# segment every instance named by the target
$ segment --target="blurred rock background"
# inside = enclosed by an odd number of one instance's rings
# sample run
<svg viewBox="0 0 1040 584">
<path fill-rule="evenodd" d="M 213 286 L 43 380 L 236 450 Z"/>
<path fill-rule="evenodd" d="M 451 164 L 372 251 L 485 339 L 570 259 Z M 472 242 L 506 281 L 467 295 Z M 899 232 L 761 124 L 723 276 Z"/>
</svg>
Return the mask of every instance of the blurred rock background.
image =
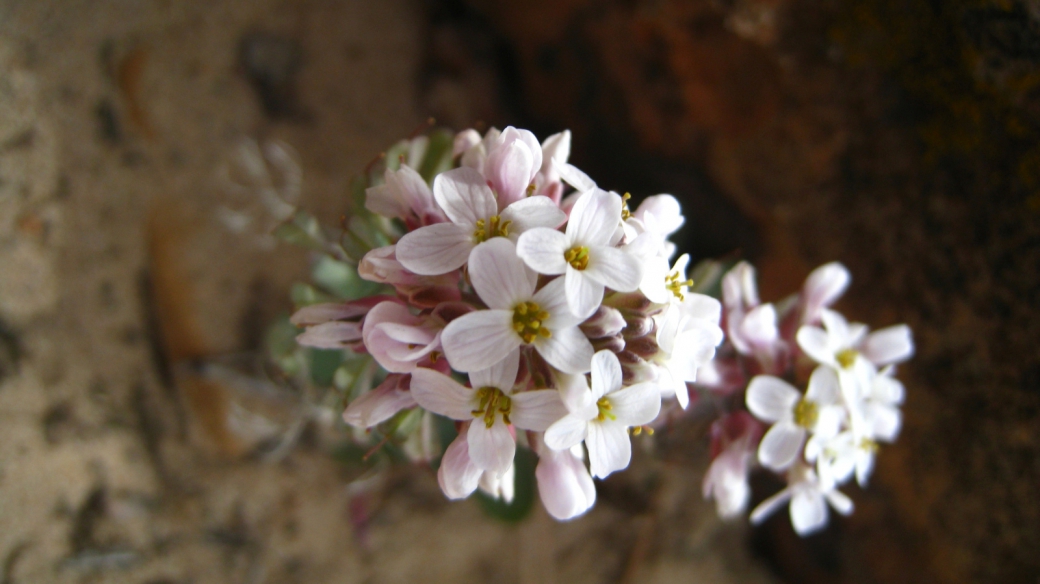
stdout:
<svg viewBox="0 0 1040 584">
<path fill-rule="evenodd" d="M 535 0 L 519 3 L 478 0 L 131 2 L 1 0 L 0 5 L 0 572 L 0 583 L 69 582 L 537 582 L 1036 582 L 1040 544 L 1040 314 L 1040 4 L 1032 0 L 823 0 Z M 288 286 L 307 272 L 307 256 L 263 238 L 272 219 L 262 210 L 248 213 L 221 173 L 246 139 L 289 143 L 302 166 L 301 203 L 333 226 L 344 211 L 348 180 L 391 143 L 423 126 L 430 115 L 449 127 L 519 125 L 544 136 L 563 128 L 574 130 L 574 162 L 608 187 L 643 195 L 669 191 L 682 199 L 687 219 L 680 245 L 698 257 L 740 254 L 758 263 L 764 296 L 773 300 L 796 288 L 812 266 L 837 258 L 853 271 L 853 286 L 839 308 L 874 327 L 907 321 L 915 331 L 919 355 L 902 371 L 909 390 L 900 442 L 883 450 L 869 490 L 850 489 L 858 510 L 819 535 L 799 540 L 781 515 L 758 529 L 720 522 L 699 494 L 706 453 L 697 419 L 658 439 L 663 461 L 637 460 L 637 469 L 602 483 L 597 509 L 585 518 L 559 526 L 538 510 L 520 525 L 490 520 L 475 502 L 444 502 L 428 469 L 403 469 L 383 476 L 377 490 L 357 490 L 350 469 L 329 457 L 306 427 L 293 451 L 276 462 L 251 454 L 249 442 L 227 425 L 235 403 L 182 364 L 208 356 L 259 349 L 266 324 L 290 309 Z M 755 488 L 759 500 L 778 488 L 764 479 Z"/>
</svg>

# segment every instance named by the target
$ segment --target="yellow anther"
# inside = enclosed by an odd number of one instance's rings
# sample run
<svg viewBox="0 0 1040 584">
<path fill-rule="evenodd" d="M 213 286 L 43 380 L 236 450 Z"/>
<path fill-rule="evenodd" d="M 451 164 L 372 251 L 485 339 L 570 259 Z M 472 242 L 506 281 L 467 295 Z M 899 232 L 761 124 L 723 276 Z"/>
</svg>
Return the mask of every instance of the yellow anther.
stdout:
<svg viewBox="0 0 1040 584">
<path fill-rule="evenodd" d="M 836 354 L 836 359 L 843 369 L 847 369 L 851 368 L 859 354 L 856 350 L 849 348 L 841 351 Z"/>
<path fill-rule="evenodd" d="M 863 438 L 860 443 L 860 448 L 868 451 L 873 453 L 877 452 L 879 447 L 878 443 L 873 440 L 869 438 Z"/>
<path fill-rule="evenodd" d="M 819 410 L 816 403 L 803 398 L 794 406 L 794 420 L 797 425 L 810 430 L 817 422 L 819 414 Z"/>
<path fill-rule="evenodd" d="M 475 222 L 475 228 L 473 235 L 476 242 L 480 243 L 492 238 L 501 236 L 506 238 L 509 233 L 509 228 L 511 224 L 511 220 L 502 221 L 499 215 L 491 216 L 487 221 L 480 219 Z"/>
<path fill-rule="evenodd" d="M 597 420 L 603 422 L 605 419 L 616 420 L 616 415 L 611 412 L 612 405 L 607 397 L 602 397 L 597 401 L 598 413 Z"/>
<path fill-rule="evenodd" d="M 549 318 L 549 313 L 543 310 L 534 302 L 527 301 L 517 304 L 514 308 L 513 322 L 512 326 L 514 331 L 520 336 L 524 343 L 530 343 L 539 337 L 547 338 L 551 337 L 551 332 L 543 326 L 545 320 Z"/>
<path fill-rule="evenodd" d="M 565 260 L 573 267 L 578 270 L 583 270 L 587 268 L 589 260 L 589 251 L 587 247 L 581 246 L 576 246 L 565 252 Z"/>
<path fill-rule="evenodd" d="M 688 279 L 684 281 L 679 281 L 679 272 L 677 271 L 665 277 L 665 287 L 676 297 L 681 301 L 685 300 L 684 292 L 685 292 L 687 288 L 692 287 L 694 283 L 692 279 Z"/>
<path fill-rule="evenodd" d="M 510 425 L 511 403 L 511 398 L 495 387 L 486 386 L 477 389 L 477 396 L 479 400 L 479 406 L 470 413 L 476 418 L 482 418 L 487 428 L 491 428 L 494 424 L 496 415 L 501 414 L 504 422 Z"/>
<path fill-rule="evenodd" d="M 530 183 L 526 189 L 526 196 L 529 197 L 533 195 L 536 189 L 536 185 L 534 183 Z"/>
<path fill-rule="evenodd" d="M 630 193 L 626 192 L 623 196 L 622 194 L 623 205 L 621 215 L 622 220 L 627 220 L 631 217 L 631 213 L 628 206 L 628 201 L 631 197 Z"/>
</svg>

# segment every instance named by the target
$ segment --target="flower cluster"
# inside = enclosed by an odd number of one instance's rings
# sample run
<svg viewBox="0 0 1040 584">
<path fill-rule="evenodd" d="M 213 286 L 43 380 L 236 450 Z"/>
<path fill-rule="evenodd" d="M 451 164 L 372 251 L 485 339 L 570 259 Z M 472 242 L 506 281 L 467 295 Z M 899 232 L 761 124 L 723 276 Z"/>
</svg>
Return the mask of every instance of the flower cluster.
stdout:
<svg viewBox="0 0 1040 584">
<path fill-rule="evenodd" d="M 482 136 L 473 130 L 441 136 L 437 149 L 429 138 L 403 142 L 354 195 L 360 205 L 338 243 L 328 241 L 309 216 L 297 213 L 285 233 L 328 255 L 316 266 L 316 279 L 340 291 L 341 302 L 327 302 L 316 292 L 305 294 L 291 323 L 305 329 L 296 339 L 301 346 L 342 350 L 347 357 L 335 372 L 347 406 L 342 419 L 361 431 L 379 426 L 400 437 L 412 459 L 439 460 L 438 481 L 446 497 L 465 498 L 478 489 L 509 502 L 513 496 L 517 446 L 529 448 L 539 458 L 534 473 L 543 505 L 554 518 L 569 519 L 589 510 L 597 498 L 593 481 L 630 466 L 633 435 L 651 434 L 691 405 L 718 416 L 711 428 L 711 462 L 702 487 L 724 518 L 744 512 L 751 497 L 747 475 L 758 466 L 786 478 L 788 486 L 753 509 L 750 520 L 757 523 L 788 501 L 794 529 L 804 536 L 826 525 L 829 506 L 847 515 L 853 502 L 837 488 L 853 479 L 865 486 L 880 443 L 893 442 L 899 433 L 904 389 L 893 368 L 914 351 L 910 329 L 903 324 L 871 332 L 830 308 L 850 284 L 849 271 L 835 262 L 814 270 L 799 293 L 774 304 L 760 301 L 753 267 L 742 261 L 726 271 L 721 262 L 705 262 L 695 269 L 699 284 L 687 276 L 690 259 L 667 240 L 684 222 L 679 203 L 672 195 L 652 195 L 630 210 L 628 196 L 605 190 L 569 162 L 570 134 L 564 131 L 539 142 L 531 132 L 511 127 Z M 433 442 L 435 415 L 453 421 L 454 435 L 443 452 Z M 722 302 L 700 292 L 718 287 Z"/>
<path fill-rule="evenodd" d="M 849 272 L 838 263 L 827 264 L 812 272 L 799 295 L 777 306 L 759 301 L 753 268 L 742 261 L 723 277 L 722 288 L 727 341 L 700 381 L 705 390 L 717 396 L 741 396 L 750 414 L 739 410 L 719 418 L 712 431 L 714 459 L 704 484 L 705 496 L 714 497 L 721 515 L 741 513 L 749 497 L 747 475 L 754 463 L 785 476 L 789 486 L 759 505 L 750 516 L 757 524 L 789 500 L 792 525 L 802 536 L 822 528 L 827 522 L 827 503 L 842 515 L 852 512 L 852 501 L 836 488 L 854 477 L 864 487 L 872 470 L 879 442 L 893 442 L 900 431 L 904 387 L 894 376 L 894 365 L 911 357 L 914 351 L 910 330 L 905 324 L 870 332 L 865 324 L 851 323 L 829 307 L 844 291 L 850 280 Z M 804 394 L 791 383 L 810 372 Z"/>
<path fill-rule="evenodd" d="M 676 247 L 667 238 L 683 224 L 680 206 L 672 195 L 652 196 L 630 211 L 627 196 L 602 189 L 569 162 L 570 134 L 566 131 L 539 142 L 531 132 L 510 127 L 481 136 L 471 129 L 455 136 L 451 168 L 437 174 L 430 184 L 407 162 L 385 172 L 382 184 L 366 189 L 365 208 L 379 217 L 396 243 L 371 249 L 358 264 L 360 277 L 392 288 L 395 294 L 307 306 L 295 313 L 292 323 L 307 328 L 297 339 L 302 345 L 369 353 L 387 374 L 377 387 L 351 401 L 343 417 L 348 423 L 367 429 L 406 409 L 418 407 L 456 421 L 457 438 L 444 450 L 437 478 L 448 498 L 465 498 L 478 488 L 509 500 L 518 441 L 540 456 L 535 473 L 543 503 L 551 515 L 564 520 L 585 512 L 596 501 L 592 477 L 603 478 L 630 465 L 632 434 L 639 434 L 657 419 L 664 399 L 674 398 L 683 408 L 689 403 L 689 387 L 723 340 L 720 302 L 690 290 L 686 254 L 671 262 Z"/>
</svg>

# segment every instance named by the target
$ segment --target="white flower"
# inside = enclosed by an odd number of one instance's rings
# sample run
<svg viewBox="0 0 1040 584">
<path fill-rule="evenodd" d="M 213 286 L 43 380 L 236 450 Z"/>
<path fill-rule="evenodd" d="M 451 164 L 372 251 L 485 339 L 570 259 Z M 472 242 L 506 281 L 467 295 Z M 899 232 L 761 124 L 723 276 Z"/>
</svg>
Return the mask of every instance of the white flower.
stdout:
<svg viewBox="0 0 1040 584">
<path fill-rule="evenodd" d="M 550 275 L 564 274 L 567 302 L 573 314 L 582 318 L 590 316 L 602 302 L 605 286 L 624 293 L 637 290 L 642 276 L 639 261 L 624 251 L 611 246 L 611 240 L 620 220 L 622 201 L 618 195 L 595 189 L 580 196 L 570 214 L 565 233 L 549 228 L 532 228 L 521 235 L 517 242 L 517 253 L 529 267 L 540 273 Z"/>
<path fill-rule="evenodd" d="M 682 408 L 686 408 L 690 401 L 686 383 L 696 381 L 698 369 L 714 357 L 716 347 L 722 342 L 723 334 L 718 324 L 722 308 L 717 300 L 701 294 L 688 294 L 682 304 L 670 305 L 658 319 L 658 327 L 656 339 L 659 350 L 649 361 L 656 366 L 658 385 L 667 394 L 674 394 Z"/>
<path fill-rule="evenodd" d="M 822 484 L 842 484 L 855 472 L 857 481 L 861 486 L 865 487 L 873 468 L 877 445 L 872 439 L 859 435 L 851 430 L 847 430 L 828 440 L 821 446 L 815 458 L 817 466 L 818 475 Z"/>
<path fill-rule="evenodd" d="M 643 257 L 643 276 L 639 289 L 650 301 L 660 304 L 684 302 L 689 286 L 693 286 L 693 281 L 686 277 L 686 270 L 690 259 L 688 254 L 683 254 L 675 262 L 669 270 L 668 261 L 664 257 L 651 255 Z"/>
<path fill-rule="evenodd" d="M 788 486 L 780 492 L 764 501 L 753 510 L 750 519 L 753 524 L 759 524 L 790 499 L 790 518 L 795 531 L 802 536 L 808 535 L 826 526 L 828 519 L 827 503 L 842 515 L 849 515 L 853 510 L 853 503 L 847 496 L 835 489 L 835 484 L 822 484 L 811 468 L 800 462 L 788 471 Z"/>
<path fill-rule="evenodd" d="M 892 443 L 898 435 L 901 427 L 901 413 L 898 406 L 904 401 L 905 389 L 902 383 L 894 377 L 894 366 L 888 366 L 879 372 L 873 365 L 865 360 L 861 360 L 853 368 L 855 383 L 852 391 L 845 395 L 850 411 L 853 429 L 863 437 Z"/>
<path fill-rule="evenodd" d="M 523 345 L 532 345 L 551 366 L 568 373 L 583 373 L 589 370 L 593 352 L 592 345 L 577 326 L 580 320 L 572 315 L 566 305 L 563 279 L 557 278 L 535 293 L 537 275 L 518 258 L 511 241 L 497 237 L 474 250 L 469 266 L 469 273 L 474 289 L 490 310 L 473 311 L 450 322 L 441 334 L 441 344 L 453 369 L 466 372 L 485 368 L 505 358 Z"/>
<path fill-rule="evenodd" d="M 727 337 L 738 352 L 744 355 L 755 357 L 764 370 L 772 371 L 786 345 L 780 340 L 775 307 L 771 303 L 761 304 L 758 295 L 754 268 L 746 262 L 740 262 L 723 277 L 722 284 L 723 300 L 726 310 L 726 329 Z"/>
<path fill-rule="evenodd" d="M 403 236 L 396 246 L 396 258 L 406 268 L 415 274 L 426 275 L 438 275 L 457 269 L 466 263 L 472 250 L 480 243 L 498 237 L 516 239 L 522 232 L 533 227 L 554 228 L 562 224 L 567 216 L 547 197 L 532 197 L 519 200 L 499 212 L 499 204 L 483 175 L 469 168 L 458 168 L 442 173 L 435 178 L 433 191 L 435 199 L 450 221 L 421 227 Z"/>
<path fill-rule="evenodd" d="M 596 493 L 592 478 L 584 464 L 582 447 L 578 445 L 569 449 L 558 451 L 548 448 L 542 440 L 538 440 L 536 447 L 539 457 L 539 461 L 535 471 L 540 497 L 544 506 L 551 516 L 559 520 L 568 520 L 584 513 L 595 504 Z"/>
<path fill-rule="evenodd" d="M 910 358 L 914 351 L 911 332 L 907 325 L 897 325 L 878 330 L 868 335 L 866 325 L 859 323 L 848 323 L 842 315 L 829 309 L 822 309 L 820 314 L 825 329 L 809 325 L 802 326 L 797 333 L 797 341 L 802 350 L 811 358 L 821 364 L 827 365 L 839 370 L 850 371 L 857 359 L 861 356 L 878 366 L 901 362 Z"/>
<path fill-rule="evenodd" d="M 637 209 L 626 218 L 625 224 L 631 230 L 631 234 L 647 236 L 658 243 L 659 248 L 657 252 L 660 256 L 666 259 L 671 257 L 675 250 L 675 244 L 668 241 L 667 237 L 679 229 L 685 221 L 679 202 L 670 194 L 660 194 L 645 198 Z"/>
<path fill-rule="evenodd" d="M 411 393 L 416 402 L 427 410 L 456 420 L 472 421 L 467 432 L 468 452 L 473 461 L 480 469 L 500 473 L 506 472 L 512 463 L 516 446 L 510 425 L 529 430 L 543 431 L 566 412 L 555 390 L 537 390 L 514 394 L 513 389 L 519 366 L 519 354 L 514 354 L 488 369 L 475 371 L 469 375 L 472 388 L 465 388 L 449 377 L 430 369 L 418 369 L 412 372 Z"/>
<path fill-rule="evenodd" d="M 746 392 L 746 403 L 750 411 L 761 420 L 775 423 L 767 432 L 759 445 L 758 458 L 763 465 L 774 470 L 784 470 L 794 461 L 808 433 L 812 432 L 814 441 L 824 441 L 837 434 L 845 414 L 845 409 L 839 405 L 840 393 L 838 378 L 832 368 L 818 367 L 812 375 L 804 398 L 798 390 L 779 378 L 766 375 L 759 375 L 752 379 Z M 807 454 L 812 449 L 807 446 Z"/>
<path fill-rule="evenodd" d="M 550 448 L 557 450 L 568 449 L 584 441 L 589 454 L 592 475 L 601 478 L 627 467 L 631 458 L 631 445 L 627 430 L 631 427 L 647 424 L 656 418 L 660 410 L 660 391 L 653 383 L 642 383 L 622 388 L 622 371 L 616 355 L 608 351 L 599 351 L 592 359 L 592 385 L 591 390 L 583 376 L 567 377 L 560 391 L 569 413 L 546 430 L 545 441 Z"/>
<path fill-rule="evenodd" d="M 466 435 L 468 427 L 464 425 L 459 436 L 445 450 L 438 472 L 438 483 L 447 497 L 454 500 L 466 498 L 479 487 L 490 495 L 511 502 L 514 492 L 515 466 L 511 463 L 506 471 L 501 473 L 483 470 L 470 458 L 468 441 Z"/>
</svg>

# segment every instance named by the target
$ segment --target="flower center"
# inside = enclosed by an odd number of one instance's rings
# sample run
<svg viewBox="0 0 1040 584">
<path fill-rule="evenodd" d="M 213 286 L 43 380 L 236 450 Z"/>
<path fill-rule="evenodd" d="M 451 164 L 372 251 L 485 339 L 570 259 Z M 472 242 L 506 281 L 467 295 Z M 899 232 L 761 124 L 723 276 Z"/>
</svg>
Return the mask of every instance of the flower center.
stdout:
<svg viewBox="0 0 1040 584">
<path fill-rule="evenodd" d="M 514 307 L 513 322 L 513 330 L 522 338 L 525 343 L 532 343 L 538 336 L 546 338 L 551 337 L 551 331 L 543 327 L 543 322 L 549 318 L 549 313 L 541 309 L 537 303 L 526 301 L 518 304 Z"/>
<path fill-rule="evenodd" d="M 836 359 L 843 369 L 848 369 L 852 367 L 859 354 L 856 350 L 849 348 L 841 351 L 836 354 Z"/>
<path fill-rule="evenodd" d="M 565 252 L 565 260 L 574 268 L 578 270 L 583 270 L 587 268 L 589 260 L 589 251 L 587 247 L 581 246 L 576 246 Z"/>
<path fill-rule="evenodd" d="M 486 221 L 482 219 L 476 221 L 473 237 L 478 244 L 492 238 L 500 236 L 504 237 L 508 237 L 511 220 L 502 221 L 499 215 L 494 215 Z"/>
<path fill-rule="evenodd" d="M 612 413 L 612 405 L 607 397 L 602 397 L 597 401 L 598 413 L 597 420 L 602 422 L 609 418 L 611 420 L 617 420 L 616 415 Z"/>
<path fill-rule="evenodd" d="M 819 411 L 816 403 L 803 398 L 794 406 L 794 420 L 797 425 L 810 430 L 817 422 Z"/>
<path fill-rule="evenodd" d="M 673 295 L 681 301 L 685 300 L 684 292 L 686 292 L 688 287 L 695 285 L 692 279 L 687 279 L 684 281 L 679 281 L 680 273 L 676 271 L 665 277 L 665 287 L 674 294 Z"/>
<path fill-rule="evenodd" d="M 622 197 L 623 203 L 621 214 L 622 221 L 627 220 L 631 217 L 631 213 L 628 206 L 628 201 L 631 197 L 630 193 L 626 192 Z"/>
<path fill-rule="evenodd" d="M 511 424 L 509 417 L 511 410 L 511 398 L 506 395 L 499 389 L 495 387 L 486 386 L 477 389 L 477 396 L 479 400 L 479 404 L 478 408 L 471 411 L 475 418 L 483 418 L 486 428 L 492 428 L 497 414 L 501 414 L 503 421 L 507 424 Z"/>
<path fill-rule="evenodd" d="M 861 449 L 872 453 L 876 453 L 879 447 L 877 443 L 873 440 L 869 438 L 862 438 L 859 445 Z"/>
</svg>

